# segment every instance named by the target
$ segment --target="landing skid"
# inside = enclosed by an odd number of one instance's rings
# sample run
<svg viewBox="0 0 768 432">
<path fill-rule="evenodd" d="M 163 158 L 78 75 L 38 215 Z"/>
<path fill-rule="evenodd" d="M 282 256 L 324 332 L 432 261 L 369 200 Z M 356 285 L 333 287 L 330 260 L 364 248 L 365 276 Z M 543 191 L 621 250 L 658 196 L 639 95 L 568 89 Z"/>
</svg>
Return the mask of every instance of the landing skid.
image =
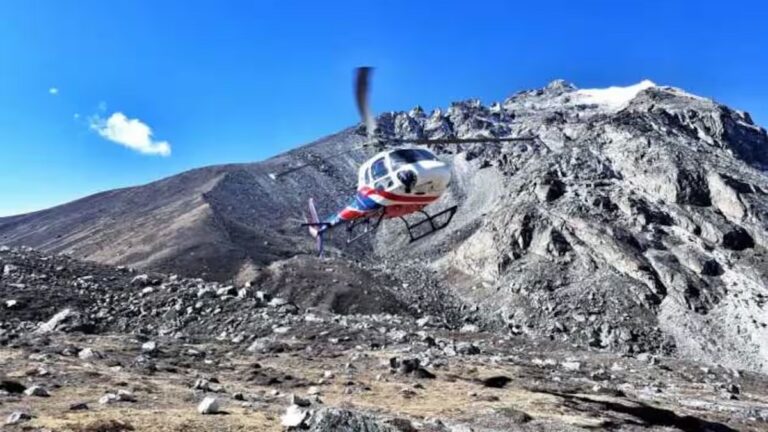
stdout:
<svg viewBox="0 0 768 432">
<path fill-rule="evenodd" d="M 357 221 L 352 221 L 346 226 L 348 237 L 346 242 L 349 244 L 362 238 L 376 231 L 384 218 L 384 211 L 382 208 L 378 213 L 364 219 Z M 360 226 L 363 226 L 363 231 L 355 234 L 356 227 Z"/>
<path fill-rule="evenodd" d="M 403 217 L 398 217 L 405 223 L 410 239 L 410 244 L 447 227 L 452 220 L 457 210 L 458 206 L 453 206 L 431 216 L 427 211 L 420 210 L 417 212 L 422 214 L 424 218 L 414 223 L 410 223 Z M 373 233 L 380 227 L 385 215 L 384 208 L 368 217 L 350 222 L 346 223 L 347 238 L 346 243 L 349 244 Z M 334 228 L 332 224 L 324 222 L 318 222 L 314 223 L 303 223 L 302 226 L 309 227 L 316 227 L 321 229 L 326 233 L 330 234 L 330 228 Z M 426 229 L 418 229 L 423 226 Z"/>
<path fill-rule="evenodd" d="M 412 243 L 430 235 L 445 228 L 449 225 L 457 210 L 457 206 L 453 206 L 433 215 L 432 215 L 422 210 L 418 211 L 425 216 L 425 219 L 415 223 L 411 224 L 403 217 L 399 218 L 405 223 L 410 238 L 410 242 Z M 428 228 L 420 232 L 416 229 L 421 226 L 425 226 Z M 440 218 L 447 214 L 447 217 L 441 223 Z"/>
</svg>

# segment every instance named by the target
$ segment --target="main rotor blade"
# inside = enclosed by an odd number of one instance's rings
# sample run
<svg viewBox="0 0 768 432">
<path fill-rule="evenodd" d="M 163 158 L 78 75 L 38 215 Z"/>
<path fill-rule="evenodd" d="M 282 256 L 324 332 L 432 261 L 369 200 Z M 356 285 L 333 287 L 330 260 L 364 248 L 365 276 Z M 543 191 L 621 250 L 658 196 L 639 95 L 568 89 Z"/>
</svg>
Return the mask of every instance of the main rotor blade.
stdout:
<svg viewBox="0 0 768 432">
<path fill-rule="evenodd" d="M 374 68 L 368 67 L 360 67 L 356 69 L 355 92 L 357 107 L 363 123 L 365 124 L 368 138 L 374 138 L 374 135 L 376 127 L 376 122 L 370 110 L 368 101 L 369 97 L 370 77 Z"/>
<path fill-rule="evenodd" d="M 386 141 L 397 143 L 424 144 L 458 144 L 471 143 L 494 142 L 507 142 L 532 141 L 538 138 L 534 136 L 529 137 L 517 137 L 495 138 L 442 138 L 428 139 L 424 138 L 416 139 L 391 139 Z"/>
<path fill-rule="evenodd" d="M 269 177 L 273 180 L 308 167 L 321 165 L 327 161 L 368 147 L 373 147 L 378 144 L 417 144 L 421 145 L 436 144 L 465 144 L 489 142 L 493 143 L 514 142 L 533 141 L 539 139 L 536 135 L 526 137 L 485 138 L 450 138 L 420 139 L 381 138 L 377 140 L 368 141 L 344 151 L 312 161 L 301 164 L 276 173 L 269 173 Z"/>
<path fill-rule="evenodd" d="M 322 157 L 318 157 L 318 159 L 300 164 L 296 166 L 288 168 L 282 171 L 270 173 L 268 175 L 273 181 L 283 176 L 303 169 L 309 167 L 316 166 L 314 167 L 320 166 L 329 160 L 337 158 L 372 145 L 374 142 L 367 142 L 353 147 L 347 150 L 333 154 L 333 155 Z"/>
</svg>

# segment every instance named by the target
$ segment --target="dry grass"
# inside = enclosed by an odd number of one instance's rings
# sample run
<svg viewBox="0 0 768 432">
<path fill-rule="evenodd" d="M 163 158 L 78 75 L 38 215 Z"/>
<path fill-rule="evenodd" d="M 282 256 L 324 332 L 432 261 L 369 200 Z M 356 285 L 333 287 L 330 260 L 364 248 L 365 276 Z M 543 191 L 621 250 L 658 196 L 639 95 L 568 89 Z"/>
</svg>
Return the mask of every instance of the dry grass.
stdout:
<svg viewBox="0 0 768 432">
<path fill-rule="evenodd" d="M 129 423 L 135 429 L 122 429 L 151 432 L 247 432 L 254 431 L 275 432 L 282 431 L 277 418 L 269 417 L 261 412 L 256 412 L 240 408 L 229 409 L 227 414 L 208 416 L 202 416 L 195 411 L 194 407 L 185 406 L 174 409 L 154 410 L 128 408 L 110 409 L 36 418 L 31 424 L 35 426 L 47 428 L 60 432 L 118 432 L 120 429 L 98 429 L 94 427 L 117 422 Z"/>
<path fill-rule="evenodd" d="M 371 390 L 359 393 L 345 394 L 344 377 L 339 377 L 330 385 L 322 387 L 322 399 L 327 405 L 355 408 L 418 418 L 455 418 L 471 416 L 479 412 L 515 407 L 535 418 L 556 420 L 575 425 L 593 426 L 602 422 L 595 419 L 585 417 L 564 407 L 557 396 L 523 389 L 515 386 L 514 381 L 505 388 L 499 389 L 482 387 L 469 379 L 499 375 L 514 377 L 518 369 L 514 366 L 494 367 L 469 362 L 465 359 L 461 365 L 452 365 L 447 373 L 467 379 L 448 380 L 440 378 L 433 380 L 416 380 L 388 374 L 385 368 L 376 367 L 390 356 L 380 353 L 371 353 L 370 368 L 359 370 L 350 376 L 353 381 L 366 383 Z M 293 370 L 301 370 L 309 376 L 318 377 L 322 375 L 323 368 L 311 367 L 296 359 L 288 357 L 262 363 L 270 366 Z M 406 398 L 401 391 L 406 388 L 415 391 L 415 396 Z M 413 388 L 416 383 L 422 384 L 423 389 Z M 376 380 L 377 375 L 383 375 L 382 380 Z M 499 400 L 488 401 L 492 396 Z"/>
<path fill-rule="evenodd" d="M 84 362 L 76 358 L 59 358 L 51 367 L 56 375 L 73 378 L 75 383 L 51 390 L 51 397 L 44 400 L 26 398 L 21 401 L 35 415 L 29 425 L 59 432 L 121 432 L 130 430 L 156 432 L 198 432 L 281 431 L 279 416 L 288 402 L 282 397 L 254 408 L 244 406 L 222 394 L 224 415 L 203 416 L 196 412 L 197 397 L 190 392 L 189 383 L 195 378 L 187 373 L 146 376 L 127 371 L 109 368 L 102 362 Z M 320 387 L 325 405 L 361 409 L 398 416 L 417 418 L 465 418 L 484 412 L 512 408 L 523 411 L 534 418 L 555 420 L 582 426 L 598 426 L 601 420 L 567 409 L 558 396 L 526 390 L 515 385 L 514 378 L 518 370 L 515 366 L 490 366 L 465 360 L 440 371 L 436 380 L 418 380 L 388 373 L 388 368 L 380 366 L 392 353 L 371 352 L 354 362 L 358 369 L 348 371 L 343 367 L 349 357 L 306 359 L 287 354 L 259 359 L 262 366 L 285 372 L 313 383 L 318 381 L 326 370 L 333 370 L 337 377 Z M 217 376 L 228 392 L 240 391 L 246 394 L 268 394 L 274 387 L 254 386 L 243 380 L 242 371 L 255 360 L 251 357 L 242 356 L 228 359 L 233 368 L 222 368 Z M 139 402 L 99 405 L 96 400 L 105 393 L 122 387 L 132 389 Z M 505 389 L 483 388 L 471 379 L 503 374 L 514 379 Z M 29 362 L 12 351 L 0 349 L 0 357 L 19 369 L 29 366 Z M 104 350 L 120 350 L 120 343 L 107 337 L 89 342 L 89 346 Z M 72 402 L 87 402 L 91 409 L 86 411 L 68 411 Z M 368 386 L 368 390 L 349 393 L 349 389 L 360 387 L 345 385 L 349 381 Z M 412 396 L 404 396 L 403 389 L 412 390 Z M 14 406 L 8 404 L 3 406 L 5 412 Z"/>
</svg>

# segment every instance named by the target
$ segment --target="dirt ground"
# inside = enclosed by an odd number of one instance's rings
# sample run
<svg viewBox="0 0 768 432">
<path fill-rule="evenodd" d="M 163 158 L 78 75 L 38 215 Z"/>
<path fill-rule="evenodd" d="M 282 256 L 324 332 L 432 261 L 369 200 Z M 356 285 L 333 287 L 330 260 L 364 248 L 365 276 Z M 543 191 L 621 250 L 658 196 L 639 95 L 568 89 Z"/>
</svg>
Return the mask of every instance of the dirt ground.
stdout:
<svg viewBox="0 0 768 432">
<path fill-rule="evenodd" d="M 734 415 L 738 408 L 768 409 L 768 397 L 758 381 L 753 386 L 742 384 L 739 400 L 723 402 L 716 391 L 693 376 L 686 382 L 683 372 L 675 379 L 659 376 L 667 385 L 665 389 L 650 390 L 641 385 L 653 386 L 653 371 L 631 369 L 642 363 L 601 354 L 582 360 L 578 370 L 569 371 L 540 356 L 478 355 L 451 359 L 437 367 L 426 367 L 437 376 L 433 379 L 398 373 L 390 367 L 390 358 L 407 358 L 412 354 L 407 346 L 383 350 L 356 348 L 314 354 L 306 350 L 280 353 L 255 354 L 234 350 L 227 344 L 192 344 L 161 342 L 159 351 L 152 356 L 151 367 L 140 363 L 139 342 L 127 336 L 80 336 L 63 334 L 52 337 L 46 347 L 0 348 L 3 378 L 29 386 L 39 383 L 51 393 L 47 398 L 10 393 L 0 397 L 0 412 L 5 418 L 13 411 L 28 412 L 33 419 L 16 426 L 5 426 L 4 430 L 89 431 L 283 431 L 279 418 L 290 404 L 290 395 L 295 394 L 312 401 L 314 407 L 330 406 L 366 412 L 381 416 L 407 418 L 419 424 L 428 424 L 438 418 L 443 424 L 506 425 L 507 429 L 475 429 L 480 430 L 583 430 L 609 428 L 623 430 L 768 430 L 768 424 Z M 200 415 L 195 408 L 207 394 L 220 399 L 222 414 Z M 137 401 L 100 404 L 101 396 L 122 389 L 131 392 Z M 508 382 L 501 388 L 486 387 L 482 381 L 491 377 L 505 377 Z M 86 346 L 97 353 L 98 358 L 82 358 L 73 352 Z M 626 371 L 606 380 L 603 364 Z M 197 380 L 208 380 L 209 389 L 194 389 Z M 72 411 L 70 405 L 86 402 L 88 409 Z M 626 377 L 633 374 L 640 382 L 630 384 Z M 663 368 L 656 372 L 671 374 Z"/>
</svg>

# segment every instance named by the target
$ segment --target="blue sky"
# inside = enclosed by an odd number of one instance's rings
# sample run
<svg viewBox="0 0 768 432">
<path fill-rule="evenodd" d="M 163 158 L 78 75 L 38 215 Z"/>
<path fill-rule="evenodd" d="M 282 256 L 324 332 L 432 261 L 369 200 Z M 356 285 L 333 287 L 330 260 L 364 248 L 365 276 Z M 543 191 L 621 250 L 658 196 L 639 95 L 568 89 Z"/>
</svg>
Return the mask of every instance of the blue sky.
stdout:
<svg viewBox="0 0 768 432">
<path fill-rule="evenodd" d="M 429 109 L 474 96 L 491 103 L 522 89 L 541 87 L 554 78 L 564 78 L 583 88 L 631 84 L 647 78 L 661 84 L 677 86 L 751 112 L 757 124 L 768 125 L 768 8 L 762 2 L 594 1 L 259 1 L 48 1 L 6 0 L 0 3 L 0 216 L 40 209 L 102 190 L 140 184 L 195 167 L 219 163 L 257 161 L 356 123 L 357 119 L 351 93 L 352 69 L 358 65 L 375 65 L 374 107 L 377 111 L 407 109 L 417 104 Z M 127 141 L 132 148 L 109 140 Z"/>
</svg>

